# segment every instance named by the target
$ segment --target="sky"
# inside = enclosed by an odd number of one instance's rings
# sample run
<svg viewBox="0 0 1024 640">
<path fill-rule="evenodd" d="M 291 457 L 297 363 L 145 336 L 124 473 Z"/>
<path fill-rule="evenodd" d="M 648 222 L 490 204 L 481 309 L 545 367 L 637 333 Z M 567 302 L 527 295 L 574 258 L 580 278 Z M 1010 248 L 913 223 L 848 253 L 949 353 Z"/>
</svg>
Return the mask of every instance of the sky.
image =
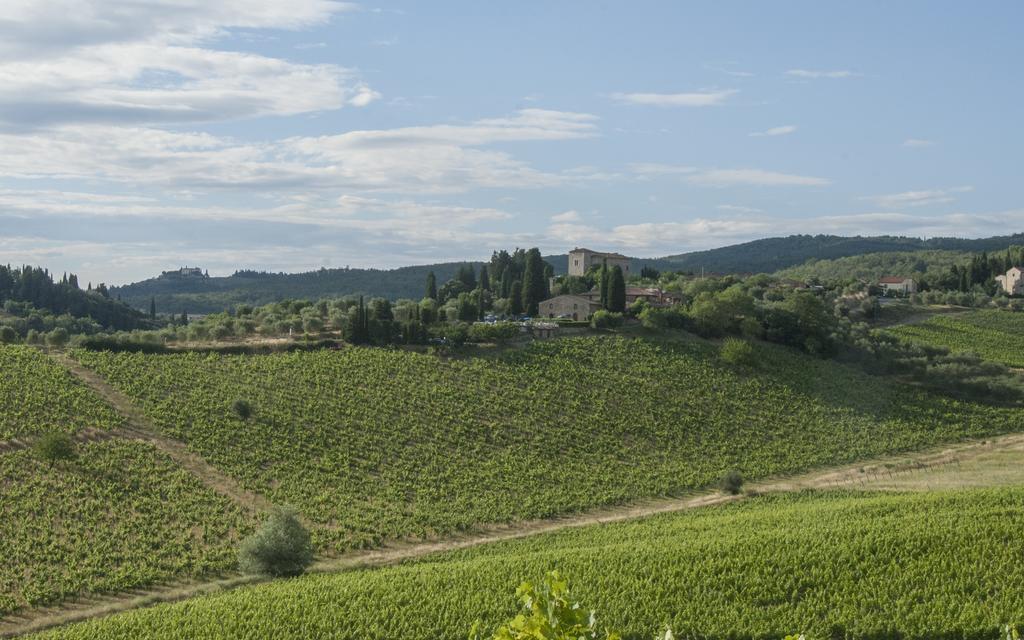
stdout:
<svg viewBox="0 0 1024 640">
<path fill-rule="evenodd" d="M 0 262 L 77 272 L 83 280 L 121 285 L 189 264 L 223 276 L 242 268 L 294 272 L 326 267 L 389 267 L 489 257 L 493 249 L 538 246 L 546 253 L 561 253 L 578 245 L 652 258 L 790 233 L 981 237 L 1022 231 L 1024 129 L 1021 125 L 1024 2 L 820 2 L 534 1 L 341 2 L 318 0 L 2 0 L 0 15 Z"/>
</svg>

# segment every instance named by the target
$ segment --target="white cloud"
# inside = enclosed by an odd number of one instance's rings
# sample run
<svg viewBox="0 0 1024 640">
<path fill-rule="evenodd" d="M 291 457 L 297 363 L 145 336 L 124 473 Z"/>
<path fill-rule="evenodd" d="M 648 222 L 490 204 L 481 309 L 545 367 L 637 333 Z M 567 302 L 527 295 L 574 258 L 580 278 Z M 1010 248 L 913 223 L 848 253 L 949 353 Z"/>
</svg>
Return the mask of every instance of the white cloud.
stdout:
<svg viewBox="0 0 1024 640">
<path fill-rule="evenodd" d="M 773 127 L 761 132 L 753 132 L 748 135 L 752 137 L 766 137 L 787 135 L 796 132 L 798 127 L 794 125 L 785 125 L 783 126 Z"/>
<path fill-rule="evenodd" d="M 822 178 L 755 169 L 709 169 L 690 175 L 685 178 L 689 183 L 705 186 L 725 187 L 732 186 L 819 186 L 831 184 L 829 180 Z"/>
<path fill-rule="evenodd" d="M 919 139 L 911 138 L 904 141 L 901 146 L 912 148 L 921 148 L 934 146 L 934 141 L 925 139 Z"/>
<path fill-rule="evenodd" d="M 323 22 L 350 5 L 322 0 L 298 0 L 284 4 L 262 0 L 158 1 L 98 0 L 10 0 L 5 3 L 0 29 L 0 123 L 10 129 L 77 123 L 164 123 L 203 122 L 269 115 L 287 115 L 369 104 L 380 95 L 365 86 L 353 71 L 331 64 L 304 64 L 209 46 L 215 40 L 227 40 L 233 28 L 269 29 L 298 29 Z"/>
<path fill-rule="evenodd" d="M 972 186 L 962 186 L 946 189 L 919 190 L 886 195 L 861 197 L 861 199 L 870 201 L 881 207 L 895 209 L 907 206 L 913 207 L 947 203 L 955 201 L 954 194 L 964 193 L 974 191 Z"/>
<path fill-rule="evenodd" d="M 562 213 L 551 216 L 551 221 L 558 223 L 582 222 L 582 216 L 576 210 L 570 210 Z"/>
<path fill-rule="evenodd" d="M 739 90 L 717 90 L 686 93 L 615 93 L 611 95 L 612 99 L 620 103 L 637 105 L 667 107 L 695 107 L 716 106 L 722 104 L 730 97 L 736 94 Z"/>
<path fill-rule="evenodd" d="M 761 209 L 752 207 L 737 205 L 726 204 L 716 205 L 716 209 L 741 213 L 760 213 L 764 211 Z"/>
<path fill-rule="evenodd" d="M 853 77 L 861 74 L 847 70 L 818 70 L 796 69 L 790 69 L 785 72 L 786 76 L 808 79 L 832 78 L 832 79 Z"/>
<path fill-rule="evenodd" d="M 314 189 L 347 189 L 417 193 L 449 193 L 489 187 L 534 188 L 601 178 L 584 172 L 548 173 L 539 171 L 505 153 L 479 147 L 498 142 L 551 141 L 586 138 L 597 134 L 596 117 L 586 114 L 533 109 L 526 109 L 504 118 L 484 119 L 461 125 L 452 124 L 359 131 L 316 137 L 297 137 L 262 143 L 249 143 L 202 133 L 178 133 L 158 129 L 87 125 L 66 126 L 18 135 L 0 132 L 0 173 L 17 178 L 80 178 L 179 190 L 241 189 L 269 193 Z"/>
</svg>

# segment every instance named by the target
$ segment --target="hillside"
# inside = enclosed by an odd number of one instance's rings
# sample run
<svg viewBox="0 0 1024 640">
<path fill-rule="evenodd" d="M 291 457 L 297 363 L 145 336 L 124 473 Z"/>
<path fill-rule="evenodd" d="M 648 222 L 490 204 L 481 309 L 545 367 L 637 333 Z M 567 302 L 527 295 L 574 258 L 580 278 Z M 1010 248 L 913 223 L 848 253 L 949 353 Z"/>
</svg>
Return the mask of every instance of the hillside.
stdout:
<svg viewBox="0 0 1024 640">
<path fill-rule="evenodd" d="M 710 272 L 733 273 L 737 272 L 768 273 L 802 264 L 810 260 L 829 260 L 857 255 L 896 252 L 936 251 L 975 252 L 1003 249 L 1011 245 L 1024 243 L 1024 233 L 1014 235 L 975 239 L 947 238 L 938 237 L 929 239 L 889 236 L 863 237 L 847 237 L 827 235 L 797 235 L 786 237 L 764 239 L 711 250 L 681 254 L 643 262 L 659 269 L 684 270 L 698 272 L 702 268 Z"/>
<path fill-rule="evenodd" d="M 1024 313 L 1012 313 L 996 310 L 979 310 L 949 315 L 935 315 L 920 323 L 898 325 L 887 330 L 905 339 L 926 345 L 947 348 L 956 353 L 968 352 L 977 354 L 986 359 L 1013 367 L 1024 367 L 1024 346 L 1020 337 L 1024 331 Z"/>
<path fill-rule="evenodd" d="M 940 250 L 925 250 L 923 251 L 906 251 L 878 252 L 832 259 L 810 260 L 803 264 L 778 271 L 777 276 L 805 281 L 815 278 L 822 282 L 842 282 L 858 279 L 873 282 L 884 276 L 924 277 L 927 281 L 936 282 L 937 276 L 947 274 L 951 266 L 967 264 L 973 255 L 970 251 Z"/>
<path fill-rule="evenodd" d="M 1024 427 L 1020 411 L 965 403 L 906 388 L 838 364 L 764 344 L 760 359 L 769 363 L 755 375 L 719 364 L 716 347 L 700 342 L 659 344 L 635 339 L 592 337 L 537 343 L 499 358 L 470 358 L 447 361 L 414 353 L 363 348 L 260 356 L 159 355 L 76 352 L 76 357 L 128 394 L 165 434 L 183 442 L 229 476 L 276 503 L 296 505 L 314 525 L 314 539 L 323 551 L 338 551 L 378 544 L 391 537 L 449 535 L 479 523 L 544 517 L 650 496 L 671 495 L 712 484 L 733 466 L 754 478 Z M 241 421 L 229 408 L 239 398 L 251 403 L 254 417 Z"/>
<path fill-rule="evenodd" d="M 421 299 L 427 274 L 433 270 L 439 284 L 453 277 L 460 266 L 468 264 L 479 270 L 480 262 L 465 263 L 443 263 L 386 270 L 368 269 L 324 269 L 298 274 L 240 272 L 228 277 L 155 278 L 111 289 L 111 293 L 138 309 L 148 310 L 151 298 L 155 298 L 159 313 L 180 314 L 183 310 L 193 314 L 216 313 L 240 304 L 259 305 L 286 299 L 317 299 L 361 294 L 396 299 L 402 298 Z M 710 250 L 653 258 L 632 258 L 632 270 L 637 273 L 644 265 L 664 271 L 676 271 L 732 273 L 769 273 L 802 264 L 810 260 L 826 260 L 869 253 L 933 251 L 937 250 L 963 252 L 1003 249 L 1012 244 L 1024 244 L 1024 234 L 981 239 L 933 238 L 928 240 L 900 237 L 855 237 L 799 235 L 764 239 Z M 565 274 L 567 267 L 567 254 L 544 256 L 554 268 L 556 274 Z"/>
<path fill-rule="evenodd" d="M 484 619 L 488 629 L 516 613 L 515 589 L 523 579 L 538 582 L 547 570 L 558 569 L 571 579 L 573 595 L 583 606 L 596 609 L 600 625 L 619 630 L 626 638 L 651 638 L 670 625 L 677 638 L 775 638 L 800 631 L 810 638 L 998 638 L 1001 625 L 1020 620 L 1024 589 L 1022 488 L 921 494 L 821 492 L 761 497 L 734 504 L 616 524 L 599 525 L 439 555 L 396 567 L 311 576 L 131 612 L 54 631 L 43 638 L 73 640 L 98 637 L 116 639 L 302 637 L 347 640 L 462 640 L 475 619 Z"/>
</svg>

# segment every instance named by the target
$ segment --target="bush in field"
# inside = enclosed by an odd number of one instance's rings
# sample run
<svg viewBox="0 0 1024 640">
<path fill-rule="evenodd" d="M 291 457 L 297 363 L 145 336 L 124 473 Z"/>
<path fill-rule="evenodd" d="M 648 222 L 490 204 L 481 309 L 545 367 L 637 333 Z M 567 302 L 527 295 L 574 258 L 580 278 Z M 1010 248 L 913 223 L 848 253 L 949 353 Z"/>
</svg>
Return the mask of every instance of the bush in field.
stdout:
<svg viewBox="0 0 1024 640">
<path fill-rule="evenodd" d="M 56 328 L 47 334 L 46 339 L 47 344 L 54 347 L 62 347 L 67 344 L 69 337 L 67 330 L 63 328 Z"/>
<path fill-rule="evenodd" d="M 720 349 L 720 356 L 723 361 L 731 365 L 752 366 L 755 362 L 755 352 L 751 343 L 745 340 L 736 338 L 728 338 L 724 340 Z"/>
<path fill-rule="evenodd" d="M 603 310 L 599 310 L 593 314 L 591 321 L 591 326 L 596 329 L 615 328 L 622 326 L 623 322 L 623 314 Z"/>
<path fill-rule="evenodd" d="M 720 483 L 720 488 L 725 492 L 732 495 L 737 495 L 741 493 L 744 482 L 744 479 L 741 472 L 735 469 L 728 472 L 723 478 Z"/>
<path fill-rule="evenodd" d="M 76 456 L 74 442 L 68 434 L 60 432 L 52 432 L 44 435 L 39 438 L 34 445 L 33 450 L 36 456 L 41 460 L 48 463 L 51 468 L 58 462 L 72 460 Z"/>
<path fill-rule="evenodd" d="M 512 322 L 498 322 L 494 323 L 477 323 L 470 325 L 468 332 L 468 341 L 477 343 L 484 342 L 504 342 L 515 338 L 520 332 L 520 326 Z"/>
<path fill-rule="evenodd" d="M 251 404 L 247 401 L 239 398 L 238 400 L 234 401 L 231 407 L 232 411 L 243 421 L 248 420 L 251 416 L 253 412 Z"/>
<path fill-rule="evenodd" d="M 275 508 L 260 529 L 251 536 L 243 541 L 239 551 L 239 568 L 246 573 L 277 577 L 301 575 L 313 560 L 313 549 L 309 533 L 299 520 L 296 512 L 289 508 Z"/>
<path fill-rule="evenodd" d="M 567 581 L 556 570 L 548 573 L 539 589 L 529 582 L 525 582 L 517 589 L 516 596 L 522 604 L 520 613 L 509 622 L 501 626 L 491 635 L 481 635 L 482 622 L 477 621 L 470 631 L 469 640 L 565 640 L 596 640 L 600 637 L 606 640 L 621 640 L 620 634 L 607 630 L 599 637 L 594 611 L 588 611 L 570 600 L 570 590 Z"/>
<path fill-rule="evenodd" d="M 0 344 L 12 344 L 16 342 L 18 337 L 17 333 L 11 326 L 0 327 Z"/>
</svg>

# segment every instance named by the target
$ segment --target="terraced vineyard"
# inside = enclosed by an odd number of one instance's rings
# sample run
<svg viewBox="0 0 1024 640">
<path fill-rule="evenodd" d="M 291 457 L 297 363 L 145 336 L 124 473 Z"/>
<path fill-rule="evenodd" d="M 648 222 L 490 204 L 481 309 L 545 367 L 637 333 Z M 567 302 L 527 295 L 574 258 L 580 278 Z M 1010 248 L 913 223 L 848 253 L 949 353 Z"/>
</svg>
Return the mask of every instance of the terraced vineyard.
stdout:
<svg viewBox="0 0 1024 640">
<path fill-rule="evenodd" d="M 34 459 L 29 451 L 8 452 L 0 456 L 0 557 L 5 559 L 0 568 L 0 617 L 22 608 L 54 603 L 74 595 L 125 591 L 164 580 L 203 576 L 235 568 L 235 546 L 240 536 L 251 529 L 254 518 L 214 493 L 147 444 L 120 440 L 110 440 L 81 446 L 77 460 L 50 468 Z"/>
<path fill-rule="evenodd" d="M 204 575 L 234 567 L 234 541 L 253 526 L 253 516 L 241 513 L 232 503 L 217 496 L 149 445 L 115 438 L 79 445 L 76 459 L 52 465 L 39 461 L 30 450 L 0 450 L 0 588 L 0 618 L 20 609 L 54 603 L 75 595 L 123 591 L 167 579 Z M 77 432 L 86 428 L 109 430 L 122 425 L 123 419 L 58 364 L 39 351 L 28 347 L 0 346 L 0 434 L 22 438 L 49 431 Z"/>
<path fill-rule="evenodd" d="M 313 534 L 323 552 L 376 544 L 388 537 L 444 535 L 479 523 L 543 517 L 642 497 L 675 494 L 714 483 L 728 468 L 737 467 L 750 477 L 788 472 L 973 436 L 1024 429 L 1022 412 L 951 401 L 780 348 L 761 346 L 759 372 L 736 371 L 717 363 L 716 348 L 705 344 L 665 345 L 620 338 L 578 338 L 539 343 L 501 359 L 442 360 L 409 352 L 353 348 L 342 351 L 251 356 L 79 353 L 75 356 L 127 393 L 169 435 L 183 441 L 217 467 L 279 504 L 292 503 L 317 525 Z M 254 416 L 243 421 L 229 409 L 238 398 L 252 403 Z"/>
<path fill-rule="evenodd" d="M 110 429 L 123 424 L 122 418 L 73 378 L 71 374 L 39 350 L 24 346 L 0 345 L 0 441 L 54 431 L 74 433 L 86 428 Z"/>
<path fill-rule="evenodd" d="M 1024 314 L 1001 310 L 977 310 L 953 315 L 937 315 L 923 323 L 902 325 L 888 329 L 893 333 L 907 339 L 924 344 L 944 347 L 956 352 L 973 352 L 986 359 L 1005 364 L 1012 367 L 1024 367 Z"/>
<path fill-rule="evenodd" d="M 575 585 L 574 598 L 599 611 L 599 621 L 631 638 L 650 638 L 669 624 L 678 638 L 778 638 L 798 630 L 813 638 L 999 638 L 999 625 L 1024 621 L 1024 535 L 1024 488 L 923 494 L 809 493 L 757 498 L 736 504 L 618 524 L 594 526 L 446 554 L 392 568 L 307 577 L 128 613 L 59 630 L 45 636 L 70 640 L 98 637 L 116 639 L 307 637 L 346 639 L 461 640 L 476 617 L 484 618 L 489 628 L 516 613 L 514 590 L 521 580 L 539 581 L 545 572 L 558 567 Z"/>
</svg>

